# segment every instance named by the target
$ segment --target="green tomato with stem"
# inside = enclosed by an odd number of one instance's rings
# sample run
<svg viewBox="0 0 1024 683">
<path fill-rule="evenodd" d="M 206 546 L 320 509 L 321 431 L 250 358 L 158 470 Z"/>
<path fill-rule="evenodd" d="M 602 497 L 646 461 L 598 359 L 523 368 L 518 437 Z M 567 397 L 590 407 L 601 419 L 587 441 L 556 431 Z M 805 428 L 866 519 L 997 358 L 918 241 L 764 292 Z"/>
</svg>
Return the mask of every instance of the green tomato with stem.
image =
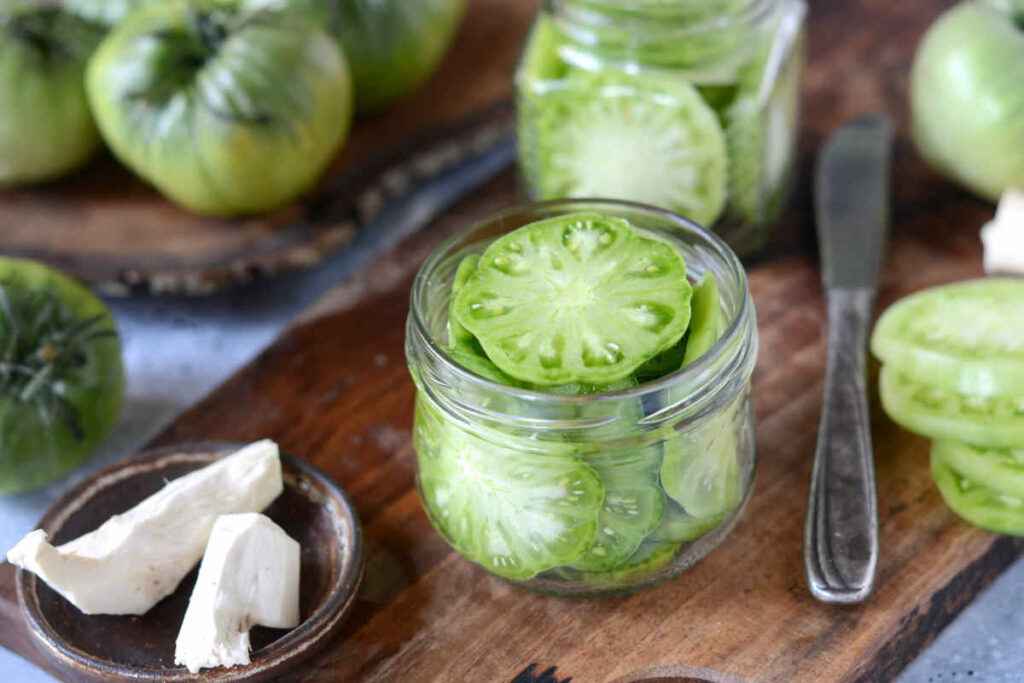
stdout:
<svg viewBox="0 0 1024 683">
<path fill-rule="evenodd" d="M 99 146 L 99 138 L 87 102 L 83 81 L 87 60 L 100 39 L 99 30 L 53 5 L 17 1 L 0 3 L 0 121 L 0 185 L 15 185 L 53 179 L 76 169 L 88 161 Z"/>
<path fill-rule="evenodd" d="M 84 462 L 111 430 L 119 416 L 124 392 L 124 374 L 119 337 L 109 310 L 103 303 L 82 286 L 54 270 L 32 261 L 0 257 L 0 495 L 35 489 L 59 477 Z"/>
<path fill-rule="evenodd" d="M 280 208 L 313 187 L 346 138 L 352 115 L 351 80 L 344 55 L 333 40 L 300 13 L 274 10 L 255 0 L 169 0 L 134 11 L 110 33 L 89 64 L 86 88 L 101 131 L 117 157 L 178 204 L 201 214 L 227 216 L 257 213 Z"/>
</svg>

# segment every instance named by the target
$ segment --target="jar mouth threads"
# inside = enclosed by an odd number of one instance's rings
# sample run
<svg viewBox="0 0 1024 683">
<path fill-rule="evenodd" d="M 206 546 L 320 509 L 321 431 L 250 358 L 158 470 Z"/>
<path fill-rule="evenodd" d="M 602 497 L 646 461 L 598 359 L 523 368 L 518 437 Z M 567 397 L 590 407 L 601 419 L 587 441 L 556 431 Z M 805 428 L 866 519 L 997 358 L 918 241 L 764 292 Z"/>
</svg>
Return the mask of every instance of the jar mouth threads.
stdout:
<svg viewBox="0 0 1024 683">
<path fill-rule="evenodd" d="M 686 3 L 633 3 L 620 0 L 548 0 L 548 10 L 560 32 L 573 44 L 572 59 L 582 65 L 595 60 L 667 68 L 706 67 L 713 62 L 741 62 L 751 47 L 749 32 L 763 29 L 777 13 L 781 0 L 724 0 L 717 11 L 707 9 L 696 11 Z M 689 44 L 693 49 L 679 50 L 680 44 Z M 601 53 L 599 58 L 592 55 L 591 51 Z"/>
<path fill-rule="evenodd" d="M 488 420 L 526 430 L 635 429 L 638 421 L 634 411 L 627 420 L 620 409 L 623 404 L 644 405 L 639 425 L 653 427 L 704 413 L 713 406 L 734 398 L 748 382 L 757 355 L 756 318 L 741 262 L 723 241 L 694 223 L 666 211 L 630 202 L 582 199 L 545 202 L 513 207 L 442 244 L 423 265 L 413 285 L 411 310 L 407 327 L 407 350 L 418 387 L 467 421 Z M 492 239 L 532 221 L 579 211 L 597 211 L 628 218 L 639 230 L 676 241 L 698 276 L 709 271 L 720 283 L 727 322 L 724 333 L 705 355 L 679 371 L 634 387 L 586 395 L 565 395 L 504 385 L 485 378 L 459 364 L 447 350 L 444 322 L 455 261 L 474 247 L 485 246 Z M 516 402 L 514 410 L 506 412 L 500 408 L 504 402 Z"/>
<path fill-rule="evenodd" d="M 557 16 L 569 17 L 581 24 L 595 26 L 615 23 L 632 28 L 647 28 L 662 31 L 677 31 L 702 32 L 731 25 L 753 25 L 771 13 L 778 4 L 778 0 L 720 0 L 716 3 L 706 3 L 699 9 L 684 0 L 672 3 L 655 0 L 645 2 L 641 0 L 547 0 L 547 11 Z"/>
</svg>

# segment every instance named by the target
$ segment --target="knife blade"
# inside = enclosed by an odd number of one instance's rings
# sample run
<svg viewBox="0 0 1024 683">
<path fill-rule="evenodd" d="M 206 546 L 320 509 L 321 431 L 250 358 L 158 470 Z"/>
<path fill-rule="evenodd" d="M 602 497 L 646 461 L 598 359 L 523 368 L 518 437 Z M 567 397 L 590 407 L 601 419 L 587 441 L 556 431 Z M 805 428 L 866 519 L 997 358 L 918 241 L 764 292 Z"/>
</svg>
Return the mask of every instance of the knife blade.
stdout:
<svg viewBox="0 0 1024 683">
<path fill-rule="evenodd" d="M 828 307 L 828 345 L 824 397 L 805 530 L 804 559 L 811 595 L 824 602 L 853 604 L 864 601 L 873 590 L 879 551 L 876 492 L 866 388 L 866 350 L 869 325 L 889 227 L 890 177 L 893 126 L 885 116 L 874 114 L 858 118 L 838 130 L 827 143 L 819 159 L 815 181 L 816 214 L 823 281 Z"/>
<path fill-rule="evenodd" d="M 875 114 L 861 117 L 845 125 L 830 138 L 822 153 L 817 167 L 815 190 L 816 217 L 823 281 L 826 289 L 875 288 L 882 260 L 889 224 L 890 171 L 893 129 L 887 117 Z"/>
</svg>

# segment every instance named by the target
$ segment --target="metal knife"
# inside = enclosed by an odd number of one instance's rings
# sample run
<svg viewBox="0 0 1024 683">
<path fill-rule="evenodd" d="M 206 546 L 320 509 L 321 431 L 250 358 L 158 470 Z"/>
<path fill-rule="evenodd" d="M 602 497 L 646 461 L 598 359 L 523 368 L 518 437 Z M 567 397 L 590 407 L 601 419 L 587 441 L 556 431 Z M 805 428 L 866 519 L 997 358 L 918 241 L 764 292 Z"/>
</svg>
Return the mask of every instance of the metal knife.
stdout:
<svg viewBox="0 0 1024 683">
<path fill-rule="evenodd" d="M 805 530 L 804 560 L 809 586 L 814 597 L 828 603 L 858 603 L 864 601 L 873 589 L 879 550 L 876 493 L 866 385 L 866 350 L 869 327 L 888 230 L 890 211 L 890 174 L 893 128 L 887 117 L 875 113 L 851 121 L 831 136 L 818 160 L 815 182 L 815 203 L 823 282 L 826 292 L 828 315 L 828 349 L 824 396 Z"/>
</svg>

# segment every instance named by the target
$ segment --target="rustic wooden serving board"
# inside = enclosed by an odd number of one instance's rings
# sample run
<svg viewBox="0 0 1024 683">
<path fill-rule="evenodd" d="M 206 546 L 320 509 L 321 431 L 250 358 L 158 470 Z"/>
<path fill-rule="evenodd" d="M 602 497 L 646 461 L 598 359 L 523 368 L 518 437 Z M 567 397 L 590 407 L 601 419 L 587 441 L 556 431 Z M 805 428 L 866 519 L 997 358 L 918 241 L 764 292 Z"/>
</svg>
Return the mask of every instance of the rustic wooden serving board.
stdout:
<svg viewBox="0 0 1024 683">
<path fill-rule="evenodd" d="M 874 110 L 890 111 L 904 130 L 896 149 L 894 232 L 880 306 L 919 288 L 980 274 L 979 228 L 993 210 L 955 189 L 922 167 L 907 140 L 903 98 L 913 46 L 924 27 L 947 3 L 930 0 L 834 0 L 813 6 L 803 145 L 803 182 L 771 253 L 750 266 L 751 285 L 760 320 L 761 358 L 754 378 L 758 429 L 759 469 L 755 494 L 742 521 L 720 548 L 680 579 L 630 597 L 585 601 L 537 596 L 501 582 L 454 555 L 429 526 L 413 487 L 414 457 L 410 441 L 413 388 L 405 369 L 402 347 L 410 278 L 428 251 L 446 235 L 517 199 L 511 172 L 456 207 L 430 230 L 407 240 L 354 279 L 327 295 L 271 348 L 157 438 L 157 445 L 204 439 L 247 440 L 268 436 L 332 474 L 350 493 L 364 522 L 369 556 L 364 594 L 338 639 L 294 679 L 303 681 L 508 682 L 532 665 L 517 681 L 530 681 L 557 665 L 555 678 L 584 683 L 688 680 L 799 682 L 890 681 L 973 597 L 1019 555 L 1024 543 L 974 530 L 947 511 L 929 477 L 927 442 L 900 430 L 875 408 L 873 413 L 882 549 L 877 592 L 866 606 L 828 606 L 812 601 L 805 586 L 801 550 L 806 496 L 821 399 L 824 350 L 824 317 L 814 250 L 808 179 L 812 155 L 828 132 L 851 115 Z M 22 629 L 10 590 L 11 567 L 0 566 L 0 643 L 39 661 Z M 522 23 L 509 23 L 503 30 L 522 32 Z"/>
</svg>

